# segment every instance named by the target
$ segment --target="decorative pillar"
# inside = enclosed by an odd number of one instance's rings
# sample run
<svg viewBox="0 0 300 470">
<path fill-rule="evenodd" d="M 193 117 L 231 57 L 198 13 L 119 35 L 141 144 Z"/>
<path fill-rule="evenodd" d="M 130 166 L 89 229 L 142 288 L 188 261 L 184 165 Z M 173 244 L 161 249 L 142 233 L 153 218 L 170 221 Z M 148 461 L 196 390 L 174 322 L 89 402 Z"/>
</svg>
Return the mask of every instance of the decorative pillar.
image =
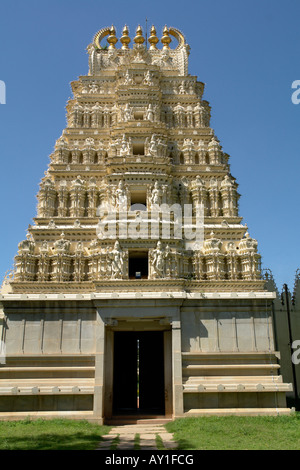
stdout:
<svg viewBox="0 0 300 470">
<path fill-rule="evenodd" d="M 81 180 L 79 176 L 78 176 L 76 180 L 73 182 L 72 187 L 70 193 L 71 203 L 70 212 L 70 216 L 73 217 L 79 218 L 84 216 L 85 208 L 85 194 L 86 194 L 83 180 Z"/>
<path fill-rule="evenodd" d="M 38 206 L 38 216 L 45 218 L 53 217 L 55 214 L 56 192 L 53 182 L 49 178 L 41 183 L 41 188 L 39 192 L 38 199 L 39 199 Z"/>
<path fill-rule="evenodd" d="M 224 217 L 234 217 L 238 215 L 238 210 L 237 203 L 238 197 L 235 183 L 232 180 L 229 175 L 226 175 L 222 182 L 220 186 L 220 190 L 222 201 L 222 208 Z"/>
<path fill-rule="evenodd" d="M 94 394 L 93 416 L 96 421 L 97 419 L 98 424 L 103 424 L 103 420 L 104 398 L 104 362 L 105 340 L 105 324 L 101 316 L 100 311 L 99 306 L 96 310 L 95 335 L 96 339 L 95 344 L 95 371 Z"/>
<path fill-rule="evenodd" d="M 210 183 L 209 191 L 210 207 L 210 216 L 213 217 L 218 217 L 220 214 L 220 205 L 219 207 L 220 195 L 217 180 L 213 179 L 212 179 Z"/>
<path fill-rule="evenodd" d="M 176 418 L 182 416 L 184 412 L 183 403 L 183 395 L 182 372 L 182 359 L 181 336 L 180 306 L 178 307 L 177 312 L 171 323 L 172 327 L 172 364 L 173 386 L 173 417 Z"/>
</svg>

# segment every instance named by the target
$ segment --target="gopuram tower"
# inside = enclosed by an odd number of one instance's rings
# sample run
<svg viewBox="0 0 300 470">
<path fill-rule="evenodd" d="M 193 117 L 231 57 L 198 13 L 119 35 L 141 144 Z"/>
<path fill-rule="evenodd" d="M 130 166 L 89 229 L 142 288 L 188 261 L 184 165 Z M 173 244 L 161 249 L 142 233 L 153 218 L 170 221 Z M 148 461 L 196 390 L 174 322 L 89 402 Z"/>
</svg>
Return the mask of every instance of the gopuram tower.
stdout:
<svg viewBox="0 0 300 470">
<path fill-rule="evenodd" d="M 152 26 L 147 45 L 140 26 L 132 39 L 126 26 L 118 40 L 114 27 L 101 29 L 88 47 L 89 73 L 71 83 L 73 96 L 67 103 L 67 126 L 57 140 L 37 196 L 37 213 L 24 241 L 19 242 L 14 269 L 4 280 L 0 298 L 0 329 L 3 358 L 0 368 L 0 419 L 18 419 L 24 416 L 62 416 L 106 422 L 121 416 L 170 418 L 216 414 L 281 414 L 291 412 L 286 406 L 286 394 L 291 388 L 279 374 L 279 355 L 274 346 L 271 304 L 275 294 L 266 290 L 256 240 L 251 238 L 238 210 L 238 185 L 230 172 L 229 159 L 210 125 L 211 107 L 203 98 L 204 84 L 188 73 L 189 47 L 182 33 L 173 27 L 164 27 L 161 40 Z"/>
</svg>

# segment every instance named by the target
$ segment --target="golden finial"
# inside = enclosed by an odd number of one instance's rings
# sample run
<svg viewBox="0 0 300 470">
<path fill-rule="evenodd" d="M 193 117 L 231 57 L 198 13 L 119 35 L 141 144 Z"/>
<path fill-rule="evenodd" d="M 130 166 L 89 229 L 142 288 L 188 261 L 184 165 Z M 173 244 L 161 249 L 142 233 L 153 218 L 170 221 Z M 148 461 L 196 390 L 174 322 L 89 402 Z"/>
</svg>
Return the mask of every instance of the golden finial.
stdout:
<svg viewBox="0 0 300 470">
<path fill-rule="evenodd" d="M 120 40 L 122 44 L 122 49 L 128 49 L 128 46 L 131 40 L 128 34 L 129 34 L 129 30 L 127 26 L 128 25 L 125 25 L 122 32 L 122 38 L 121 36 Z"/>
<path fill-rule="evenodd" d="M 158 37 L 156 35 L 156 30 L 154 26 L 152 26 L 150 33 L 149 41 L 150 45 L 150 50 L 156 50 L 157 48 L 157 46 L 156 46 L 159 41 Z"/>
<path fill-rule="evenodd" d="M 136 44 L 141 45 L 144 43 L 145 39 L 144 40 L 142 29 L 140 25 L 139 25 L 136 31 L 136 37 L 135 35 L 134 41 Z"/>
<path fill-rule="evenodd" d="M 165 26 L 163 32 L 163 38 L 162 36 L 161 41 L 163 44 L 163 49 L 168 49 L 170 48 L 169 45 L 171 41 L 171 38 L 169 36 L 169 32 L 167 26 Z"/>
<path fill-rule="evenodd" d="M 116 32 L 114 26 L 112 25 L 110 29 L 110 33 L 107 39 L 107 41 L 109 44 L 108 50 L 109 49 L 115 49 L 115 44 L 116 44 L 118 40 L 116 36 Z"/>
</svg>

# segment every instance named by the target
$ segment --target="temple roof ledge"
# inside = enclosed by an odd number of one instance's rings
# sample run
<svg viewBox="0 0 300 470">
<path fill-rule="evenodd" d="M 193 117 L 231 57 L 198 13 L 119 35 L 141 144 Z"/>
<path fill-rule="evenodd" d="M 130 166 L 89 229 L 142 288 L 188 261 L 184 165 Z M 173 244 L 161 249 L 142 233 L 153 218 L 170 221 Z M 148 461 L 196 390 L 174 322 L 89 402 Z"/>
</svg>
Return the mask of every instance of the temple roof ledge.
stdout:
<svg viewBox="0 0 300 470">
<path fill-rule="evenodd" d="M 0 294 L 0 301 L 22 301 L 61 300 L 69 301 L 74 300 L 87 300 L 85 301 L 101 299 L 145 299 L 149 298 L 164 299 L 201 299 L 205 300 L 214 299 L 230 300 L 235 299 L 273 299 L 277 297 L 275 292 L 260 291 L 256 292 L 201 292 L 197 293 L 179 292 L 127 292 L 117 293 L 111 292 L 80 294 L 73 293 L 61 294 Z"/>
</svg>

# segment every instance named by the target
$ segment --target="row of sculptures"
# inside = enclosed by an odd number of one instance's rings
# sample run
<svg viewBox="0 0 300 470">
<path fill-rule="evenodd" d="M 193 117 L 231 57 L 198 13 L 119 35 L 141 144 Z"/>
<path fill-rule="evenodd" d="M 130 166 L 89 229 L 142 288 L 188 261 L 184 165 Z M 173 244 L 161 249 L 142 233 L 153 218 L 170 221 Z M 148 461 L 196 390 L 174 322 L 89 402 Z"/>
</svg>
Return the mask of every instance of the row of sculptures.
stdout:
<svg viewBox="0 0 300 470">
<path fill-rule="evenodd" d="M 19 250 L 15 260 L 15 269 L 14 280 L 22 282 L 41 282 L 54 281 L 59 282 L 128 279 L 128 264 L 130 257 L 130 250 L 122 248 L 118 240 L 111 246 L 103 246 L 98 239 L 94 240 L 87 249 L 81 241 L 77 243 L 75 249 L 71 250 L 71 244 L 62 233 L 60 238 L 49 248 L 47 241 L 38 247 L 30 236 L 19 244 Z M 149 271 L 148 279 L 170 279 L 183 278 L 199 280 L 259 280 L 261 276 L 260 256 L 257 252 L 257 242 L 247 234 L 237 246 L 232 242 L 228 243 L 224 253 L 222 241 L 216 238 L 212 232 L 209 239 L 205 240 L 202 250 L 198 250 L 191 254 L 183 250 L 172 248 L 167 244 L 160 241 L 146 253 L 148 259 Z"/>
<path fill-rule="evenodd" d="M 45 177 L 41 183 L 38 195 L 37 216 L 41 218 L 64 217 L 80 218 L 85 217 L 97 217 L 102 208 L 108 207 L 113 211 L 130 211 L 133 203 L 131 194 L 135 186 L 130 186 L 121 179 L 117 184 L 113 183 L 108 184 L 104 179 L 99 184 L 95 177 L 87 181 L 78 175 L 74 180 L 69 183 L 65 180 L 56 183 L 49 177 Z M 191 204 L 194 212 L 200 205 L 203 209 L 204 216 L 221 217 L 238 217 L 238 205 L 239 195 L 237 191 L 237 185 L 231 176 L 227 175 L 220 181 L 213 177 L 207 184 L 198 176 L 189 182 L 183 179 L 179 185 L 168 181 L 164 183 L 157 181 L 145 185 L 145 199 L 140 203 L 145 205 L 145 210 L 151 211 L 164 204 L 179 204 L 183 212 L 185 204 Z"/>
<path fill-rule="evenodd" d="M 76 85 L 74 92 L 76 96 L 89 94 L 93 95 L 98 94 L 103 95 L 115 93 L 116 85 L 135 86 L 159 86 L 164 94 L 185 95 L 196 95 L 201 97 L 202 93 L 203 84 L 187 78 L 174 80 L 170 79 L 167 81 L 160 80 L 156 73 L 149 70 L 143 72 L 126 70 L 126 72 L 119 74 L 119 78 L 117 82 L 114 80 L 103 79 L 83 81 Z"/>
<path fill-rule="evenodd" d="M 227 163 L 228 159 L 228 155 L 224 153 L 218 140 L 214 135 L 207 144 L 202 140 L 196 141 L 190 138 L 185 138 L 180 142 L 169 142 L 165 136 L 157 134 L 153 134 L 138 142 L 140 155 L 144 155 L 153 158 L 153 163 L 155 163 L 155 158 L 170 158 L 173 164 L 190 164 L 209 165 L 223 165 Z M 137 158 L 134 151 L 135 141 L 129 136 L 124 135 L 113 138 L 106 142 L 98 141 L 90 137 L 81 142 L 77 140 L 69 143 L 62 137 L 57 141 L 54 152 L 51 156 L 52 162 L 56 164 L 66 164 L 87 165 L 100 164 L 104 166 L 107 162 L 108 158 L 123 157 L 132 157 Z"/>
<path fill-rule="evenodd" d="M 153 122 L 160 122 L 165 123 L 168 128 L 178 127 L 191 128 L 196 128 L 209 127 L 210 123 L 210 108 L 206 102 L 197 102 L 195 105 L 182 103 L 178 102 L 175 106 L 167 105 L 161 105 L 150 103 L 145 106 L 139 105 L 130 106 L 128 103 L 123 106 L 118 106 L 115 102 L 114 105 L 102 104 L 98 102 L 90 104 L 82 103 L 76 101 L 68 112 L 68 127 L 75 128 L 108 128 L 115 125 L 119 122 L 125 122 L 139 120 L 143 120 Z"/>
</svg>

